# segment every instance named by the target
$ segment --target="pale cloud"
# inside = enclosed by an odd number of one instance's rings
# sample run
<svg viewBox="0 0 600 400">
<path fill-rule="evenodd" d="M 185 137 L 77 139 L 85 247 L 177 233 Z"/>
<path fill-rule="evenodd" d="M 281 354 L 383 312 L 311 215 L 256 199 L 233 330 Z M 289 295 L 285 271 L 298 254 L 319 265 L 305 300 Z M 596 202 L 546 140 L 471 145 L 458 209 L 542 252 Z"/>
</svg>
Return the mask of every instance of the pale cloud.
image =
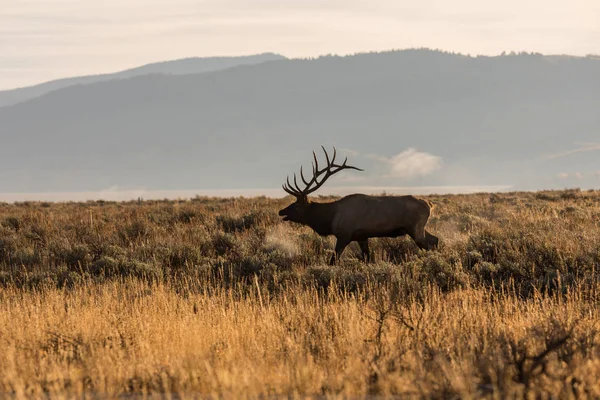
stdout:
<svg viewBox="0 0 600 400">
<path fill-rule="evenodd" d="M 350 184 L 355 183 L 364 182 L 370 180 L 372 180 L 368 177 L 363 175 L 356 175 L 352 174 L 354 175 L 343 175 L 336 178 L 338 183 Z"/>
<path fill-rule="evenodd" d="M 10 0 L 0 2 L 0 63 L 5 69 L 8 62 L 13 66 L 0 74 L 0 89 L 7 89 L 73 75 L 85 75 L 118 71 L 151 62 L 196 56 L 239 55 L 274 52 L 290 57 L 312 57 L 329 53 L 340 54 L 417 47 L 428 47 L 464 53 L 495 55 L 507 50 L 584 55 L 590 53 L 598 53 L 600 2 L 591 0 L 530 0 L 509 0 L 493 4 L 476 0 L 433 0 L 422 2 L 403 0 L 218 0 L 106 0 L 99 2 L 75 0 Z M 23 71 L 13 71 L 18 64 Z"/>
<path fill-rule="evenodd" d="M 347 148 L 340 148 L 341 151 L 345 154 L 350 157 L 357 157 L 359 154 L 360 153 L 356 150 Z"/>
<path fill-rule="evenodd" d="M 413 148 L 408 149 L 390 158 L 378 155 L 370 155 L 371 158 L 383 163 L 387 166 L 387 177 L 393 178 L 410 179 L 426 176 L 441 168 L 443 164 L 442 158 L 425 152 L 420 152 Z"/>
<path fill-rule="evenodd" d="M 582 180 L 586 178 L 593 177 L 600 177 L 600 171 L 592 172 L 583 172 L 577 171 L 579 172 L 567 173 L 561 173 L 557 174 L 557 178 L 564 180 L 569 179 Z"/>
<path fill-rule="evenodd" d="M 600 143 L 582 142 L 584 143 L 575 143 L 580 147 L 559 153 L 543 156 L 547 159 L 552 159 L 566 157 L 575 154 L 585 152 L 596 151 L 600 151 Z"/>
</svg>

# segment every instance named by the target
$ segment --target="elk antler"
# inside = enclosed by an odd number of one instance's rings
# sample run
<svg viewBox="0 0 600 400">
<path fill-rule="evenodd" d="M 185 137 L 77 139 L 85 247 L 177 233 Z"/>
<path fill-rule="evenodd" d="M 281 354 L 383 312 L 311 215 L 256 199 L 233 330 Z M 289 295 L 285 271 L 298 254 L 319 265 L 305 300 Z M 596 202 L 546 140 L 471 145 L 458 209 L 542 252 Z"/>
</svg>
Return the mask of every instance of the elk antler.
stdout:
<svg viewBox="0 0 600 400">
<path fill-rule="evenodd" d="M 335 164 L 336 152 L 335 146 L 332 159 L 330 160 L 327 152 L 323 146 L 321 146 L 325 154 L 327 166 L 320 170 L 319 169 L 318 160 L 314 150 L 313 153 L 314 163 L 312 163 L 313 175 L 311 180 L 307 181 L 303 175 L 302 165 L 300 171 L 300 176 L 306 188 L 302 189 L 298 185 L 296 173 L 294 173 L 293 180 L 294 185 L 291 184 L 288 175 L 286 182 L 282 187 L 288 193 L 298 198 L 305 197 L 309 194 L 314 192 L 322 186 L 329 177 L 344 169 L 352 169 L 360 171 L 364 171 L 362 169 L 352 166 L 347 165 L 347 156 L 341 165 Z M 319 182 L 318 178 L 324 174 L 325 174 Z M 310 186 L 315 185 L 314 188 Z"/>
</svg>

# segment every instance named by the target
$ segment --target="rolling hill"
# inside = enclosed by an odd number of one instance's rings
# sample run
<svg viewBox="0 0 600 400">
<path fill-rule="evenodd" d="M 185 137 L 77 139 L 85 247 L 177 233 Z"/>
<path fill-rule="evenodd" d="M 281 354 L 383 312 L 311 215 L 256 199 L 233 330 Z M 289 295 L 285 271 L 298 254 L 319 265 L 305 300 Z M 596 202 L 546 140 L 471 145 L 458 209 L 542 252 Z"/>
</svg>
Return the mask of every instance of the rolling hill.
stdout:
<svg viewBox="0 0 600 400">
<path fill-rule="evenodd" d="M 441 185 L 507 185 L 522 189 L 600 186 L 600 113 L 600 59 L 571 57 L 549 57 L 536 54 L 521 54 L 493 57 L 473 57 L 429 50 L 406 50 L 378 53 L 281 60 L 200 73 L 180 75 L 153 74 L 66 87 L 18 104 L 0 108 L 0 192 L 101 190 L 108 187 L 164 189 L 271 188 L 279 186 L 288 174 L 309 163 L 312 149 L 335 144 L 353 163 L 367 171 L 334 178 L 337 184 L 390 186 Z"/>
<path fill-rule="evenodd" d="M 0 91 L 0 107 L 16 104 L 42 95 L 55 90 L 79 84 L 86 84 L 133 77 L 151 74 L 164 74 L 179 75 L 200 73 L 220 70 L 238 66 L 255 64 L 269 61 L 282 60 L 286 57 L 270 53 L 249 56 L 227 57 L 189 58 L 185 59 L 153 63 L 130 69 L 114 73 L 68 78 L 48 82 L 28 87 Z"/>
</svg>

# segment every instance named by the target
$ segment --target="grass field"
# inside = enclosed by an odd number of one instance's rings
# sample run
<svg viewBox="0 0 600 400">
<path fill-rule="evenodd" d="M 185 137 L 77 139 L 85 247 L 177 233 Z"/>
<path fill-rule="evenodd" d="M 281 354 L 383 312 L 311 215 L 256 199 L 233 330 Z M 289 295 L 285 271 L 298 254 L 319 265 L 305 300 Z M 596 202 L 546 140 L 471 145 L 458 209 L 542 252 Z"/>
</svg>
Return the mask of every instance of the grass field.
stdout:
<svg viewBox="0 0 600 400">
<path fill-rule="evenodd" d="M 360 263 L 358 245 L 349 245 L 338 266 L 326 265 L 333 250 L 334 238 L 322 238 L 306 228 L 282 222 L 276 212 L 292 200 L 198 198 L 187 201 L 167 201 L 0 204 L 0 396 L 31 397 L 58 397 L 152 395 L 185 397 L 340 396 L 394 395 L 417 398 L 599 398 L 600 394 L 600 191 L 569 190 L 549 192 L 427 196 L 437 206 L 427 229 L 441 238 L 438 251 L 420 251 L 409 238 L 372 240 L 375 263 Z"/>
</svg>

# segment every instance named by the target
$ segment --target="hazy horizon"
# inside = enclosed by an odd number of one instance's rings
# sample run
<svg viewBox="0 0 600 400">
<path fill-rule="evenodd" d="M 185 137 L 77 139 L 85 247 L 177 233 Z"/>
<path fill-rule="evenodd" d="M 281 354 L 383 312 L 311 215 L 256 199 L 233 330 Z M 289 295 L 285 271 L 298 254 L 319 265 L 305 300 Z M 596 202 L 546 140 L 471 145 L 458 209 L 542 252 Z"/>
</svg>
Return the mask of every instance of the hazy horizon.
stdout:
<svg viewBox="0 0 600 400">
<path fill-rule="evenodd" d="M 126 201 L 141 198 L 145 200 L 178 199 L 190 199 L 197 196 L 204 197 L 256 197 L 263 196 L 271 198 L 282 198 L 288 196 L 281 188 L 249 189 L 209 189 L 187 190 L 154 190 L 140 189 L 122 190 L 114 188 L 110 188 L 105 190 L 95 191 L 69 192 L 23 193 L 0 193 L 0 202 L 45 201 L 53 202 L 84 201 L 94 201 L 98 200 L 113 201 Z M 315 196 L 343 196 L 354 193 L 400 195 L 410 194 L 414 195 L 449 194 L 465 194 L 483 192 L 501 192 L 510 190 L 513 186 L 507 185 L 492 185 L 488 186 L 416 186 L 412 187 L 358 186 L 347 186 L 327 188 L 323 187 Z"/>
<path fill-rule="evenodd" d="M 192 57 L 233 56 L 272 52 L 293 58 L 410 48 L 429 48 L 474 55 L 497 55 L 503 52 L 521 51 L 581 56 L 600 53 L 600 3 L 589 0 L 578 0 L 570 2 L 533 0 L 526 3 L 514 0 L 490 5 L 472 0 L 461 0 L 450 3 L 439 0 L 418 3 L 392 0 L 358 1 L 323 0 L 319 1 L 225 0 L 210 0 L 200 3 L 190 0 L 176 0 L 168 2 L 132 0 L 124 1 L 110 0 L 100 3 L 78 2 L 74 0 L 27 0 L 2 5 L 0 16 L 0 90 L 17 88 L 62 78 L 113 72 L 153 62 Z"/>
</svg>

